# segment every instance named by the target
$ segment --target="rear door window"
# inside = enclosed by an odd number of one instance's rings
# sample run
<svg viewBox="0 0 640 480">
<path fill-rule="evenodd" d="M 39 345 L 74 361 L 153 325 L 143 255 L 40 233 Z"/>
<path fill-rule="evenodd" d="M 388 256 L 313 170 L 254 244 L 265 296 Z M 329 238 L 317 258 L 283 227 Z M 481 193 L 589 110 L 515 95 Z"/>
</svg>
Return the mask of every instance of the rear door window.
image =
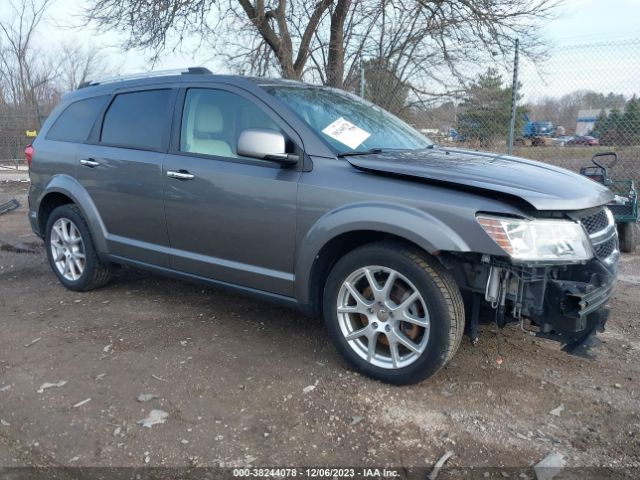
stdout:
<svg viewBox="0 0 640 480">
<path fill-rule="evenodd" d="M 120 94 L 116 96 L 106 112 L 101 132 L 100 143 L 121 147 L 127 147 L 148 150 L 161 150 L 165 144 L 168 137 L 168 130 L 171 117 L 170 104 L 173 92 L 169 89 L 163 89 Z"/>
<path fill-rule="evenodd" d="M 46 138 L 50 140 L 70 142 L 85 142 L 99 114 L 108 100 L 107 95 L 77 101 L 68 106 L 58 117 L 48 132 Z"/>
</svg>

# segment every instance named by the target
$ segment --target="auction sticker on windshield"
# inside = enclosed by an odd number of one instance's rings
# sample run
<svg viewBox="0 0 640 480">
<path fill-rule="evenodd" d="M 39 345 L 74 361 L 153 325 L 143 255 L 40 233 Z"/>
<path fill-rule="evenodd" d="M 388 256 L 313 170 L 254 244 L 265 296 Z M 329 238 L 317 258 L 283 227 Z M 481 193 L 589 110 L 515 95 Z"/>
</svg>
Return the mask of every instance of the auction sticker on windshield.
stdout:
<svg viewBox="0 0 640 480">
<path fill-rule="evenodd" d="M 325 128 L 321 132 L 327 135 L 345 145 L 353 149 L 357 148 L 360 145 L 370 136 L 370 133 L 360 128 L 341 117 L 340 117 Z"/>
</svg>

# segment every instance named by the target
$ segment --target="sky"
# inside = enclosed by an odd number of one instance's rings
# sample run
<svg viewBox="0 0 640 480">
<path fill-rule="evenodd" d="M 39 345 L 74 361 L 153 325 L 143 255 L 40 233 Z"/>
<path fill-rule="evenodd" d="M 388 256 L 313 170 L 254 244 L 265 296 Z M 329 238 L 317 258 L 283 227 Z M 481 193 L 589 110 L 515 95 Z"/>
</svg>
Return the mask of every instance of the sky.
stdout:
<svg viewBox="0 0 640 480">
<path fill-rule="evenodd" d="M 640 0 L 568 0 L 558 11 L 558 18 L 547 25 L 543 32 L 553 41 L 565 45 L 617 40 L 640 37 Z"/>
<path fill-rule="evenodd" d="M 535 66 L 522 61 L 520 74 L 525 100 L 534 100 L 546 95 L 557 96 L 579 89 L 592 89 L 606 93 L 613 91 L 630 96 L 634 93 L 640 93 L 640 0 L 565 0 L 563 5 L 557 11 L 557 19 L 548 22 L 543 28 L 543 34 L 549 43 L 551 54 L 542 65 Z M 116 46 L 123 38 L 117 34 L 100 32 L 90 28 L 77 28 L 82 23 L 80 17 L 85 0 L 55 0 L 39 38 L 43 46 L 59 44 L 63 42 L 88 43 L 98 46 L 113 46 L 106 51 L 116 73 L 128 73 L 149 70 L 148 53 L 133 51 L 124 53 Z M 203 64 L 215 71 L 224 71 L 224 66 L 216 63 L 206 51 L 193 53 L 166 52 L 154 69 L 170 69 Z M 6 4 L 3 0 L 0 4 L 0 19 L 6 14 Z M 574 47 L 572 46 L 598 43 L 597 47 Z M 635 38 L 636 43 L 628 43 Z"/>
<path fill-rule="evenodd" d="M 588 89 L 604 93 L 615 92 L 629 96 L 640 93 L 640 0 L 569 0 L 559 9 L 558 18 L 548 23 L 542 32 L 551 44 L 551 55 L 542 65 L 536 66 L 523 62 L 520 77 L 522 83 L 525 100 L 535 100 L 546 95 L 559 96 L 580 89 Z"/>
</svg>

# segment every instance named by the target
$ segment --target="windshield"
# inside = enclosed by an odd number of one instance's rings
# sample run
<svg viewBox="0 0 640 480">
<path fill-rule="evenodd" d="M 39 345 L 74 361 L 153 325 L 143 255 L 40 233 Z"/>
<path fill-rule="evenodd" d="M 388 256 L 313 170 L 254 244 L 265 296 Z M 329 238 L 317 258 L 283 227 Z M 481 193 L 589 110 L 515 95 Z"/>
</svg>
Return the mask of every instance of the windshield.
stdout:
<svg viewBox="0 0 640 480">
<path fill-rule="evenodd" d="M 359 152 L 425 148 L 432 145 L 431 141 L 416 130 L 388 112 L 377 106 L 346 92 L 323 87 L 309 87 L 276 86 L 267 88 L 270 93 L 283 101 L 322 138 L 328 143 L 337 154 L 346 154 Z"/>
</svg>

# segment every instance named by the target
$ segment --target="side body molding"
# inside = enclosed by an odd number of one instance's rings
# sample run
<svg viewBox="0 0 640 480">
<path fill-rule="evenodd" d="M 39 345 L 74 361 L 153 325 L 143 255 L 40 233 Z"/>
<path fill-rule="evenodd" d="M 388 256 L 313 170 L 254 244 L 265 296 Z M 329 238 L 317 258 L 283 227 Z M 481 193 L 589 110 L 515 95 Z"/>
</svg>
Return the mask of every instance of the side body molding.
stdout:
<svg viewBox="0 0 640 480">
<path fill-rule="evenodd" d="M 441 250 L 466 252 L 472 250 L 459 234 L 440 220 L 424 211 L 399 204 L 380 202 L 360 202 L 339 207 L 326 213 L 317 220 L 298 244 L 295 266 L 295 295 L 301 306 L 310 303 L 310 286 L 312 267 L 322 248 L 334 238 L 347 233 L 366 230 L 386 233 L 404 238 L 431 253 Z"/>
<path fill-rule="evenodd" d="M 55 193 L 59 193 L 71 198 L 81 211 L 90 228 L 95 246 L 100 255 L 109 253 L 106 240 L 107 236 L 107 232 L 104 224 L 92 199 L 84 187 L 74 178 L 68 175 L 62 174 L 58 175 L 53 175 L 41 193 L 38 199 L 38 205 L 42 206 L 42 201 L 48 194 Z"/>
</svg>

